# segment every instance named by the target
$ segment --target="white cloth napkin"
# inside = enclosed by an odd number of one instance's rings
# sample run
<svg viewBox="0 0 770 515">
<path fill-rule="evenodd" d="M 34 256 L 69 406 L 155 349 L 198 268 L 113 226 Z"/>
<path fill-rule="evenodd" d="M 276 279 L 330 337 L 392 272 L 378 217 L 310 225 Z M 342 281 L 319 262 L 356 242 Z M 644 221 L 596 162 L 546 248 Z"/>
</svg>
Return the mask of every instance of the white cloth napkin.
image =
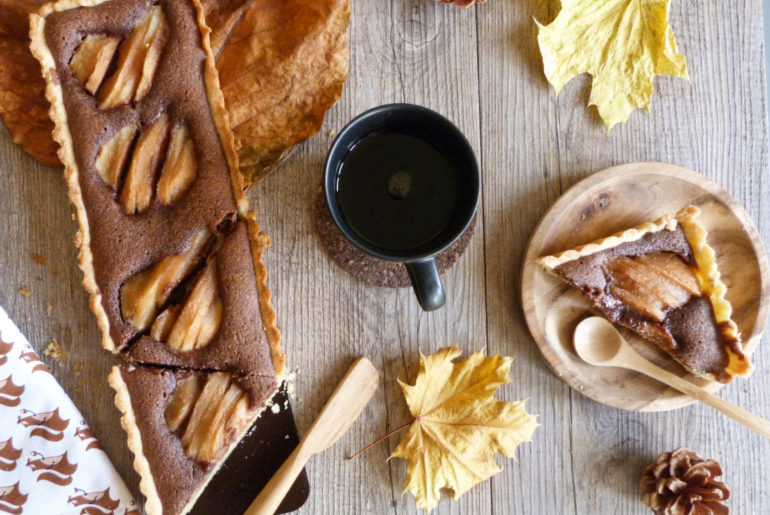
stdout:
<svg viewBox="0 0 770 515">
<path fill-rule="evenodd" d="M 76 407 L 12 321 L 0 306 L 0 515 L 11 514 L 49 515 L 89 514 L 140 515 L 133 498 Z"/>
</svg>

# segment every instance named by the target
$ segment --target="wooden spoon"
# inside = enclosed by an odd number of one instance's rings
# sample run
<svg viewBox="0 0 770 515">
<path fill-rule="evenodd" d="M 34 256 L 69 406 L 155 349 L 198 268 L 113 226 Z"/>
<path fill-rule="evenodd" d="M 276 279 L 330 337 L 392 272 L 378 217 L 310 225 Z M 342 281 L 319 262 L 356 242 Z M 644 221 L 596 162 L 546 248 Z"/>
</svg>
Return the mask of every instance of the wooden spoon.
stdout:
<svg viewBox="0 0 770 515">
<path fill-rule="evenodd" d="M 585 361 L 596 366 L 620 367 L 636 371 L 651 377 L 704 403 L 755 431 L 770 440 L 770 422 L 744 409 L 724 400 L 685 380 L 651 363 L 635 351 L 609 321 L 601 317 L 596 316 L 587 318 L 580 322 L 574 331 L 574 344 L 577 354 Z"/>
<path fill-rule="evenodd" d="M 358 417 L 375 393 L 379 380 L 378 372 L 369 360 L 362 356 L 354 362 L 338 385 L 303 439 L 245 512 L 245 515 L 273 515 L 300 472 L 311 456 L 327 449 L 341 437 Z"/>
</svg>

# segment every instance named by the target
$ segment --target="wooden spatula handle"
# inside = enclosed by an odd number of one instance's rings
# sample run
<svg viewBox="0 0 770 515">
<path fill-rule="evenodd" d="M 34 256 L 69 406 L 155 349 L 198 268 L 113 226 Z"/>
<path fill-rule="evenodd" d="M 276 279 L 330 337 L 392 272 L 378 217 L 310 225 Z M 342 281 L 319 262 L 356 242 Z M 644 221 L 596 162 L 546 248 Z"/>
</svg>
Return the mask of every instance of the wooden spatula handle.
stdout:
<svg viewBox="0 0 770 515">
<path fill-rule="evenodd" d="M 245 512 L 244 515 L 273 515 L 276 511 L 296 479 L 312 454 L 304 451 L 301 443 L 278 470 Z"/>
<path fill-rule="evenodd" d="M 379 377 L 377 370 L 369 360 L 361 355 L 351 366 L 296 449 L 279 469 L 246 511 L 244 515 L 273 515 L 305 464 L 313 454 L 324 451 L 341 437 L 358 417 L 371 399 L 377 388 Z"/>
</svg>

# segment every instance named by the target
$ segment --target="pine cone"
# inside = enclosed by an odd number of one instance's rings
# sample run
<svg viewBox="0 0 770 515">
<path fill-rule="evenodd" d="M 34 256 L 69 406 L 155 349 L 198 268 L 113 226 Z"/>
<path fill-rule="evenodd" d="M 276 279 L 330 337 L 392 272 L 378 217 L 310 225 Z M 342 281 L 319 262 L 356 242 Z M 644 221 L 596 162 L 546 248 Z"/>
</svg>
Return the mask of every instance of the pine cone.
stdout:
<svg viewBox="0 0 770 515">
<path fill-rule="evenodd" d="M 642 502 L 659 515 L 726 515 L 730 510 L 722 503 L 731 495 L 725 484 L 714 479 L 723 474 L 720 465 L 714 460 L 704 460 L 687 448 L 681 446 L 672 452 L 662 453 L 644 470 L 640 484 Z"/>
<path fill-rule="evenodd" d="M 463 7 L 467 7 L 475 3 L 482 3 L 487 0 L 435 0 L 447 4 L 454 4 Z"/>
</svg>

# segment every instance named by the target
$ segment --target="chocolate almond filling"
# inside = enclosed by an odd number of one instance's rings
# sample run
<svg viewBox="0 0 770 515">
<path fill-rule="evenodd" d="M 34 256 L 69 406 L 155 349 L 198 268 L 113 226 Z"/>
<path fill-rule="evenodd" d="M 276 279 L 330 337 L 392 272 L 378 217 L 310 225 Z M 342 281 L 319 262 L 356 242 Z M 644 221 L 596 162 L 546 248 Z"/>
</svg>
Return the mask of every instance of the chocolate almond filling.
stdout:
<svg viewBox="0 0 770 515">
<path fill-rule="evenodd" d="M 720 382 L 727 378 L 724 372 L 729 360 L 726 354 L 724 345 L 725 339 L 715 319 L 712 307 L 708 300 L 704 296 L 692 297 L 687 304 L 670 312 L 665 321 L 666 332 L 670 336 L 673 346 L 673 351 L 682 362 L 689 363 L 694 370 L 711 372 Z"/>
</svg>

